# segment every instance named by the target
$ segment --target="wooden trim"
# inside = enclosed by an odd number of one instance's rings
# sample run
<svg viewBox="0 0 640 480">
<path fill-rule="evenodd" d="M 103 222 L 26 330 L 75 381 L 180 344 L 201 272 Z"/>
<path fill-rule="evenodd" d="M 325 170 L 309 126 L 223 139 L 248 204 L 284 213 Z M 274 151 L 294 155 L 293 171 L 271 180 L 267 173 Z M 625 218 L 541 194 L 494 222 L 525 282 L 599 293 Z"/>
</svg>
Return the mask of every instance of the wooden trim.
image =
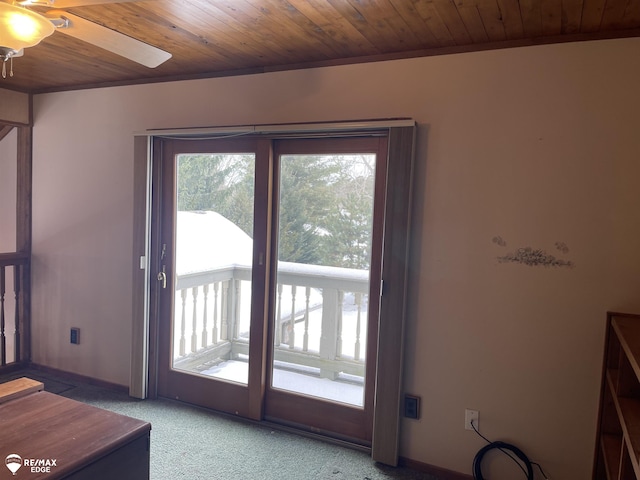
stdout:
<svg viewBox="0 0 640 480">
<path fill-rule="evenodd" d="M 400 457 L 398 462 L 399 466 L 436 476 L 439 480 L 473 480 L 472 476 L 428 464 L 403 457 Z"/>
<path fill-rule="evenodd" d="M 13 130 L 14 126 L 12 125 L 4 125 L 0 124 L 0 141 L 4 138 Z"/>
<path fill-rule="evenodd" d="M 17 162 L 17 177 L 16 222 L 16 250 L 20 252 L 30 254 L 31 249 L 32 217 L 32 127 L 18 127 Z"/>
<path fill-rule="evenodd" d="M 12 362 L 0 367 L 0 375 L 7 375 L 19 371 L 26 369 L 29 366 L 27 362 L 23 362 L 17 361 L 19 362 Z"/>
<path fill-rule="evenodd" d="M 376 378 L 376 393 L 372 450 L 372 458 L 381 463 L 396 466 L 398 461 L 399 432 L 403 363 L 403 345 L 406 299 L 411 209 L 413 164 L 415 137 L 415 127 L 390 128 L 389 141 L 389 154 L 387 174 L 387 198 L 385 218 L 385 237 L 382 268 L 383 288 L 380 305 L 380 313 L 378 355 Z"/>
<path fill-rule="evenodd" d="M 376 393 L 378 361 L 379 357 L 378 347 L 380 340 L 380 302 L 370 299 L 380 299 L 382 294 L 382 286 L 385 237 L 388 233 L 385 221 L 386 212 L 387 184 L 389 165 L 389 139 L 388 132 L 385 137 L 379 139 L 379 150 L 377 154 L 374 194 L 373 229 L 371 252 L 376 254 L 371 254 L 370 274 L 369 317 L 374 320 L 369 322 L 366 343 L 366 358 L 375 360 L 366 362 L 365 404 L 373 407 L 368 409 L 366 419 L 369 430 L 370 445 L 374 443 L 374 421 L 378 406 L 375 399 Z"/>
<path fill-rule="evenodd" d="M 59 369 L 35 363 L 28 363 L 24 367 L 55 376 L 75 382 L 82 383 L 115 391 L 128 393 L 129 389 L 128 385 L 123 385 L 110 382 Z"/>
<path fill-rule="evenodd" d="M 21 270 L 20 300 L 18 305 L 20 322 L 20 341 L 16 348 L 16 360 L 27 361 L 31 360 L 31 279 L 30 268 L 32 237 L 32 148 L 33 128 L 29 126 L 20 126 L 17 131 L 18 136 L 17 143 L 17 174 L 16 223 L 16 251 L 25 254 L 28 260 Z"/>
<path fill-rule="evenodd" d="M 0 253 L 0 266 L 26 265 L 28 263 L 29 259 L 28 255 L 24 253 Z"/>
<path fill-rule="evenodd" d="M 376 136 L 387 137 L 389 129 L 397 127 L 410 127 L 416 124 L 414 120 L 404 117 L 391 117 L 387 118 L 375 118 L 358 120 L 290 123 L 262 124 L 236 124 L 219 126 L 151 129 L 133 134 L 137 136 L 152 137 L 172 137 L 176 139 L 208 140 L 221 139 L 230 135 L 258 135 L 272 139 L 287 140 L 294 139 L 308 141 L 314 139 L 347 137 L 351 138 Z"/>
<path fill-rule="evenodd" d="M 32 118 L 32 95 L 25 92 L 19 92 L 15 90 L 11 90 L 0 88 L 0 118 L 0 123 L 18 126 L 31 126 L 33 123 Z"/>
<path fill-rule="evenodd" d="M 640 29 L 632 28 L 623 30 L 555 35 L 490 42 L 477 44 L 455 45 L 402 52 L 395 52 L 327 60 L 321 60 L 261 67 L 255 67 L 187 74 L 132 80 L 120 80 L 34 89 L 29 93 L 38 94 L 121 86 L 140 85 L 181 81 L 253 75 L 267 73 L 370 63 L 466 53 L 553 44 L 640 37 Z"/>
<path fill-rule="evenodd" d="M 267 385 L 267 354 L 269 319 L 269 295 L 271 278 L 270 274 L 272 259 L 271 249 L 272 229 L 273 154 L 271 143 L 268 139 L 259 139 L 256 148 L 254 207 L 254 228 L 252 274 L 251 286 L 253 293 L 251 311 L 255 317 L 251 318 L 251 330 L 249 352 L 248 404 L 249 418 L 256 420 L 262 420 L 264 413 L 264 398 Z"/>
<path fill-rule="evenodd" d="M 147 272 L 150 277 L 157 275 L 160 251 L 158 239 L 162 239 L 162 221 L 160 214 L 162 175 L 163 140 L 155 138 L 151 146 L 151 163 L 147 168 L 149 169 L 147 173 L 152 179 L 151 195 L 146 200 L 151 217 L 148 236 L 149 248 L 149 257 L 147 264 L 149 271 Z M 160 293 L 158 287 L 158 282 L 149 282 L 147 293 L 149 295 L 148 328 L 149 349 L 148 354 L 148 397 L 154 399 L 158 397 L 159 372 L 160 356 L 159 352 L 160 338 L 159 322 L 160 310 Z"/>
<path fill-rule="evenodd" d="M 147 138 L 134 137 L 134 162 L 133 167 L 134 179 L 133 220 L 132 280 L 132 293 L 133 299 L 130 378 L 129 391 L 130 396 L 142 399 L 146 398 L 148 394 L 148 321 L 146 303 L 147 299 L 146 290 L 148 274 L 147 232 L 148 164 L 149 142 Z M 147 268 L 142 268 L 141 263 L 144 259 Z"/>
</svg>

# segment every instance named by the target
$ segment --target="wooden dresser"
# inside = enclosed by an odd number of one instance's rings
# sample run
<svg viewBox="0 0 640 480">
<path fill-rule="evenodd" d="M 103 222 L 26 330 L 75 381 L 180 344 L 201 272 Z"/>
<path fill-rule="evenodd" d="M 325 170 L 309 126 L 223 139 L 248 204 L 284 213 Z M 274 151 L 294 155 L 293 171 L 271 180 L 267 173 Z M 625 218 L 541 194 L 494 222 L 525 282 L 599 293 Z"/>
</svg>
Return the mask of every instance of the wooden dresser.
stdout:
<svg viewBox="0 0 640 480">
<path fill-rule="evenodd" d="M 37 389 L 33 384 L 27 384 L 23 390 L 9 393 L 2 397 L 3 389 L 0 385 L 0 469 L 6 473 L 0 473 L 0 478 L 9 478 L 35 480 L 43 479 L 52 480 L 61 479 L 84 480 L 138 480 L 149 479 L 149 453 L 151 424 Z M 11 468 L 17 469 L 15 477 L 10 472 Z"/>
</svg>

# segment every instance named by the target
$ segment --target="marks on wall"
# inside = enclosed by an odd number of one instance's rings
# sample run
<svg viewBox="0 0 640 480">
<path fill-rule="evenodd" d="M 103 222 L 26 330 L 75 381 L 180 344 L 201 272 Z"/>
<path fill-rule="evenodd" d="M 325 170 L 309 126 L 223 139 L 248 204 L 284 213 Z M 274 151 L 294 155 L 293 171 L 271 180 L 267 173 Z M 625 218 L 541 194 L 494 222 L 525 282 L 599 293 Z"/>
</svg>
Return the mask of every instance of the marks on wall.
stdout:
<svg viewBox="0 0 640 480">
<path fill-rule="evenodd" d="M 494 243 L 500 246 L 504 247 L 507 245 L 505 240 L 500 236 L 496 236 L 492 238 L 493 243 Z"/>
<path fill-rule="evenodd" d="M 557 267 L 572 268 L 576 265 L 572 261 L 557 257 L 549 253 L 543 249 L 528 246 L 515 249 L 515 250 L 499 256 L 497 258 L 500 263 L 515 263 L 533 267 Z M 569 254 L 569 248 L 565 242 L 558 241 L 554 244 L 556 249 L 564 255 Z M 495 236 L 492 240 L 493 243 L 501 247 L 507 247 L 507 242 L 500 236 Z"/>
<path fill-rule="evenodd" d="M 555 244 L 556 248 L 564 254 L 568 254 L 569 253 L 569 249 L 567 245 L 563 242 L 556 242 Z"/>
</svg>

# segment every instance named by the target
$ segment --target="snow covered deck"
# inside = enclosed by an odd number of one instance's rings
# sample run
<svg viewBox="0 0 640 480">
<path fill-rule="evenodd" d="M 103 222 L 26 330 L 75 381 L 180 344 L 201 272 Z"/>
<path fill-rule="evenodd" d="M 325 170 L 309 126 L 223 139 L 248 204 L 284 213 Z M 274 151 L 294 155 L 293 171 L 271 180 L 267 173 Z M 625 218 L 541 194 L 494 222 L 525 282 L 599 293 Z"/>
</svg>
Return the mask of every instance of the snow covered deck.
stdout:
<svg viewBox="0 0 640 480">
<path fill-rule="evenodd" d="M 360 406 L 363 401 L 369 280 L 368 271 L 324 266 L 279 262 L 275 302 L 274 355 L 273 387 Z M 252 242 L 249 237 L 236 231 L 214 212 L 198 213 L 178 212 L 178 254 L 173 346 L 174 368 L 196 374 L 212 376 L 245 384 L 248 378 L 247 364 L 250 316 Z M 209 242 L 213 235 L 221 237 L 210 257 L 202 257 L 202 246 L 196 245 L 205 237 Z M 199 222 L 198 236 L 180 235 L 188 230 L 189 223 Z M 210 220 L 211 236 L 202 230 L 203 220 Z M 221 253 L 222 243 L 226 250 Z"/>
</svg>

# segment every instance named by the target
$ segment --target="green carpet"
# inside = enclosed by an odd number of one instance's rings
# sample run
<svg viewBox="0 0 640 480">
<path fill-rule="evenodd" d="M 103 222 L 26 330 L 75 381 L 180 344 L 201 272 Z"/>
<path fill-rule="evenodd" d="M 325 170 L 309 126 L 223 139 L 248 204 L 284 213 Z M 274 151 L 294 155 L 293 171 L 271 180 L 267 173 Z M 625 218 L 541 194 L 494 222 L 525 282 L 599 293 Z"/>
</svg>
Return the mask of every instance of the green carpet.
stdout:
<svg viewBox="0 0 640 480">
<path fill-rule="evenodd" d="M 0 382 L 26 376 L 43 382 L 47 391 L 105 409 L 150 422 L 152 426 L 151 439 L 151 480 L 254 480 L 305 480 L 309 479 L 336 480 L 377 480 L 382 479 L 439 480 L 435 477 L 403 468 L 394 468 L 374 463 L 367 453 L 246 421 L 166 399 L 150 400 L 136 400 L 123 393 L 80 383 L 35 370 L 27 370 L 0 376 Z"/>
</svg>

